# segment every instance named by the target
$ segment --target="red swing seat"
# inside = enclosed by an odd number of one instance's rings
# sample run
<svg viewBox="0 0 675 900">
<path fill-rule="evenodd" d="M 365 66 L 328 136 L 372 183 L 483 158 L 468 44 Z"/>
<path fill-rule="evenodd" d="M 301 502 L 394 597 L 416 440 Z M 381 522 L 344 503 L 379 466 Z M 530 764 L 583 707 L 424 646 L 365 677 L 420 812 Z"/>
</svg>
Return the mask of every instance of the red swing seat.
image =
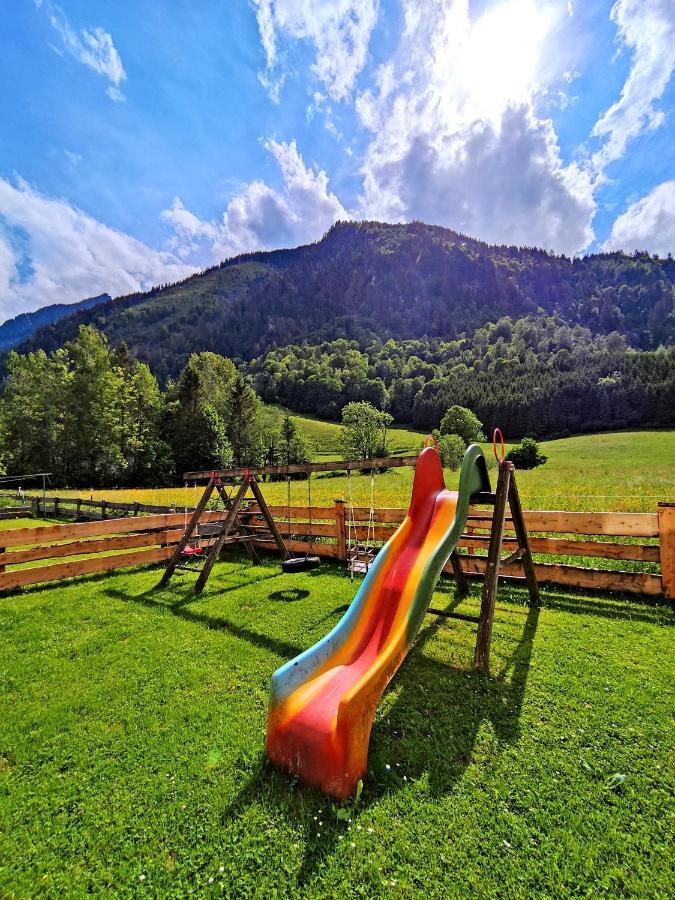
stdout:
<svg viewBox="0 0 675 900">
<path fill-rule="evenodd" d="M 186 545 L 182 551 L 182 556 L 202 556 L 204 552 L 203 548 L 199 546 L 194 546 Z"/>
</svg>

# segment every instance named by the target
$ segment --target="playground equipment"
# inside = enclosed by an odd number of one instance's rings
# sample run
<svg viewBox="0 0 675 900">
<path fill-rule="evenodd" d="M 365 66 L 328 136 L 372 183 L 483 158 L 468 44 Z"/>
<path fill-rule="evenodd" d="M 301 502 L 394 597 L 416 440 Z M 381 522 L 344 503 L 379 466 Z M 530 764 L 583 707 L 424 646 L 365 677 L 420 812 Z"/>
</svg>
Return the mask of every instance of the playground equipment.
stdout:
<svg viewBox="0 0 675 900">
<path fill-rule="evenodd" d="M 307 476 L 308 500 L 309 523 L 308 546 L 304 556 L 289 556 L 282 561 L 282 570 L 287 573 L 290 574 L 313 570 L 320 566 L 321 560 L 316 554 L 313 547 L 312 522 L 311 483 L 311 471 Z M 288 474 L 287 479 L 287 524 L 288 534 L 291 535 L 291 478 Z"/>
<path fill-rule="evenodd" d="M 353 471 L 414 465 L 417 459 L 416 455 L 358 460 L 277 465 L 204 471 L 187 472 L 182 476 L 185 482 L 207 482 L 205 489 L 165 570 L 158 585 L 165 586 L 176 571 L 200 571 L 194 589 L 197 594 L 202 591 L 215 562 L 224 546 L 238 543 L 243 545 L 254 563 L 260 562 L 253 543 L 273 539 L 282 558 L 282 565 L 287 572 L 309 571 L 320 564 L 319 557 L 308 551 L 304 556 L 292 557 L 287 548 L 256 480 L 256 476 L 307 474 L 310 523 L 310 550 L 313 550 L 311 530 L 311 473 L 322 471 Z M 224 505 L 224 515 L 214 522 L 201 523 L 201 518 L 215 489 Z M 250 488 L 264 524 L 242 522 L 243 503 Z M 207 537 L 208 544 L 205 548 L 201 541 Z M 226 491 L 225 485 L 231 486 L 230 492 Z"/>
<path fill-rule="evenodd" d="M 374 544 L 375 525 L 374 518 L 374 470 L 371 470 L 370 483 L 370 499 L 369 516 L 364 540 L 359 541 L 352 494 L 351 473 L 348 473 L 348 508 L 347 531 L 347 563 L 352 582 L 354 574 L 366 574 L 376 555 Z"/>
<path fill-rule="evenodd" d="M 254 477 L 248 470 L 241 470 L 237 492 L 226 491 L 223 479 L 216 472 L 204 473 L 187 473 L 185 480 L 199 481 L 201 476 L 208 477 L 208 483 L 167 565 L 159 584 L 163 586 L 168 583 L 175 571 L 199 571 L 194 591 L 201 593 L 216 560 L 225 544 L 242 543 L 254 564 L 260 561 L 253 544 L 254 540 L 274 539 L 283 560 L 289 555 L 280 533 Z M 250 488 L 258 504 L 265 526 L 241 523 L 242 501 Z M 207 524 L 201 523 L 201 518 L 215 489 L 224 505 L 224 516 L 212 523 L 210 514 Z M 206 546 L 201 542 L 206 538 Z"/>
<path fill-rule="evenodd" d="M 272 763 L 341 801 L 352 793 L 366 771 L 369 740 L 374 713 L 382 693 L 407 654 L 427 612 L 473 621 L 479 625 L 473 665 L 480 671 L 487 671 L 495 599 L 508 502 L 519 548 L 508 559 L 522 559 L 532 603 L 539 603 L 538 587 L 511 463 L 501 459 L 496 493 L 491 492 L 486 463 L 479 445 L 470 445 L 463 460 L 458 492 L 446 490 L 440 458 L 433 446 L 424 449 L 417 460 L 410 506 L 406 518 L 372 563 L 347 613 L 326 637 L 273 673 L 267 725 L 266 753 Z M 451 558 L 460 589 L 466 590 L 466 581 L 455 549 L 466 522 L 470 503 L 491 504 L 494 508 L 480 616 L 476 618 L 428 608 L 433 591 L 446 561 Z"/>
</svg>

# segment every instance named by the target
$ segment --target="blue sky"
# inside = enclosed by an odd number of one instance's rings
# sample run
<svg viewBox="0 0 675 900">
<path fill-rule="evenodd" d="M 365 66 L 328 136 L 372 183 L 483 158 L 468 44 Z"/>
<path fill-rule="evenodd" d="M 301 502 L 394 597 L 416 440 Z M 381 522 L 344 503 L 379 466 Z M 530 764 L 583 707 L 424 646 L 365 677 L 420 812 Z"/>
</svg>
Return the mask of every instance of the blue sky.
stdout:
<svg viewBox="0 0 675 900">
<path fill-rule="evenodd" d="M 493 242 L 536 245 L 568 254 L 615 248 L 666 253 L 675 248 L 675 78 L 675 9 L 671 0 L 480 0 L 191 0 L 116 0 L 115 4 L 81 0 L 15 0 L 0 7 L 3 53 L 0 58 L 0 319 L 53 302 L 70 302 L 105 291 L 116 295 L 168 281 L 239 251 L 294 245 L 319 238 L 337 218 L 424 219 Z"/>
</svg>

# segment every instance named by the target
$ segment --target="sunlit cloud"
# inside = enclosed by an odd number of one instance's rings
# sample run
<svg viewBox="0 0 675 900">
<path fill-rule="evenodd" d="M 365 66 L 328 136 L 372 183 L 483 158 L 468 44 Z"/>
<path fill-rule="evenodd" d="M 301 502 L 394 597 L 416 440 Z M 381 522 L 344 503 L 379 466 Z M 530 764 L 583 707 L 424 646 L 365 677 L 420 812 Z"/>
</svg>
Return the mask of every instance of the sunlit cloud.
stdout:
<svg viewBox="0 0 675 900">
<path fill-rule="evenodd" d="M 644 197 L 633 203 L 614 222 L 610 235 L 603 245 L 603 250 L 623 250 L 628 253 L 646 249 L 664 256 L 675 252 L 675 180 L 669 180 L 658 185 Z"/>
<path fill-rule="evenodd" d="M 600 116 L 593 129 L 592 136 L 604 138 L 603 147 L 593 156 L 593 165 L 600 174 L 607 165 L 623 156 L 630 141 L 645 131 L 660 127 L 664 122 L 664 113 L 654 105 L 662 96 L 675 68 L 675 9 L 671 0 L 617 0 L 610 14 L 618 29 L 618 40 L 621 47 L 631 53 L 631 68 L 618 100 Z"/>
<path fill-rule="evenodd" d="M 174 228 L 175 235 L 170 245 L 172 250 L 183 258 L 193 258 L 205 262 L 213 262 L 241 252 L 284 246 L 288 247 L 317 240 L 337 221 L 351 218 L 328 185 L 328 177 L 324 171 L 306 165 L 294 142 L 286 143 L 270 139 L 263 144 L 276 160 L 283 184 L 279 190 L 258 179 L 242 186 L 227 206 L 220 220 L 204 221 L 185 208 L 179 197 L 175 199 L 172 207 L 162 212 L 162 218 Z"/>
<path fill-rule="evenodd" d="M 253 0 L 256 7 L 259 32 L 266 58 L 266 69 L 259 77 L 274 101 L 278 102 L 285 75 L 279 49 L 281 38 L 311 42 L 315 49 L 315 58 L 312 68 L 313 75 L 322 83 L 333 100 L 344 100 L 350 95 L 357 77 L 364 67 L 370 38 L 377 19 L 378 0 Z"/>
<path fill-rule="evenodd" d="M 64 200 L 45 196 L 20 178 L 14 183 L 0 177 L 0 319 L 53 303 L 73 302 L 105 292 L 118 295 L 149 288 L 155 283 L 178 280 L 193 270 L 170 252 L 157 251 L 132 237 L 106 225 Z"/>
</svg>

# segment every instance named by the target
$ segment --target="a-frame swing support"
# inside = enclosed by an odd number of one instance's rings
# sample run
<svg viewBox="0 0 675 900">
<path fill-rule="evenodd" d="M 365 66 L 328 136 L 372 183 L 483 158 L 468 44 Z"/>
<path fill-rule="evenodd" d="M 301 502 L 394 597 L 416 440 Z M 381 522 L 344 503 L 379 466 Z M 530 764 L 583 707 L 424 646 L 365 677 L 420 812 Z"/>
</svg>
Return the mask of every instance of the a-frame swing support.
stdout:
<svg viewBox="0 0 675 900">
<path fill-rule="evenodd" d="M 223 488 L 222 481 L 217 472 L 211 473 L 206 487 L 193 513 L 189 522 L 168 563 L 159 583 L 160 587 L 165 586 L 181 563 L 187 545 L 198 536 L 200 520 L 215 489 L 225 504 L 226 516 L 212 526 L 216 532 L 205 556 L 194 588 L 195 593 L 201 593 L 210 575 L 212 568 L 228 538 L 244 544 L 254 562 L 258 560 L 257 554 L 250 541 L 262 537 L 253 531 L 251 526 L 241 524 L 239 516 L 242 503 L 250 487 L 261 513 L 282 557 L 287 558 L 288 552 L 280 532 L 271 514 L 254 475 L 244 470 L 239 487 L 233 499 L 229 498 Z"/>
</svg>

